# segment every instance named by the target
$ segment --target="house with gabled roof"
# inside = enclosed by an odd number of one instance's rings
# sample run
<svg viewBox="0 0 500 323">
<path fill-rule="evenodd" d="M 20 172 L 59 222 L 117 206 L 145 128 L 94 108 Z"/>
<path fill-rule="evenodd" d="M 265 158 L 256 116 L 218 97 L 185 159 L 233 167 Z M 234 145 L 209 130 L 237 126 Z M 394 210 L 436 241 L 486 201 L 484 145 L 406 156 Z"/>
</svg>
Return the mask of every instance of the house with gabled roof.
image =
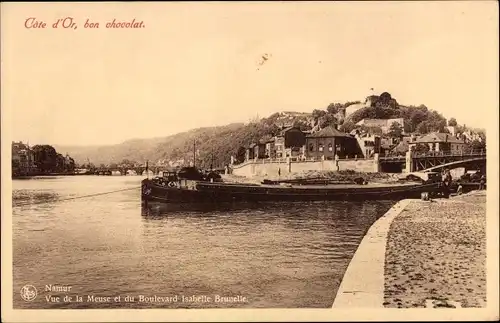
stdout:
<svg viewBox="0 0 500 323">
<path fill-rule="evenodd" d="M 417 144 L 421 144 L 428 145 L 430 152 L 443 152 L 462 153 L 464 150 L 466 144 L 465 140 L 461 140 L 448 133 L 444 133 L 432 132 L 433 133 L 426 134 L 409 143 L 409 149 L 412 151 Z"/>
<path fill-rule="evenodd" d="M 349 134 L 339 131 L 336 125 L 332 126 L 329 126 L 325 128 L 307 136 L 306 139 L 306 156 L 309 158 L 323 158 L 327 160 L 332 160 L 337 156 L 340 158 L 353 157 L 359 153 L 360 157 L 359 149 L 356 138 Z"/>
<path fill-rule="evenodd" d="M 275 153 L 277 158 L 296 157 L 303 155 L 303 148 L 305 144 L 306 138 L 306 134 L 297 127 L 292 126 L 284 129 L 275 137 L 274 141 L 274 145 Z"/>
</svg>

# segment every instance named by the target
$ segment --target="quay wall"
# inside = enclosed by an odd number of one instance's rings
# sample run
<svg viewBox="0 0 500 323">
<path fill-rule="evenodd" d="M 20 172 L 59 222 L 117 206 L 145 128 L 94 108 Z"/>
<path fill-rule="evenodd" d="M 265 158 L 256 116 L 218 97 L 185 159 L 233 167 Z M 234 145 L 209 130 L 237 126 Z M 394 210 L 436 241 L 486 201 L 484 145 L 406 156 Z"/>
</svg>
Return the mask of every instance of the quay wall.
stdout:
<svg viewBox="0 0 500 323">
<path fill-rule="evenodd" d="M 307 171 L 333 171 L 352 170 L 360 172 L 378 172 L 378 161 L 374 159 L 347 159 L 345 160 L 335 160 L 288 162 L 284 161 L 280 162 L 276 161 L 271 162 L 267 161 L 256 161 L 248 162 L 242 165 L 234 165 L 232 172 L 234 175 L 247 177 L 258 176 L 277 176 L 279 171 L 283 174 L 297 173 Z"/>
<path fill-rule="evenodd" d="M 362 159 L 360 160 L 338 160 L 338 169 L 336 170 L 353 170 L 361 172 L 377 172 L 377 163 L 379 162 L 372 159 Z"/>
<path fill-rule="evenodd" d="M 349 308 L 383 308 L 384 296 L 384 273 L 386 246 L 387 237 L 393 220 L 412 202 L 409 198 L 398 202 L 373 224 L 369 229 L 362 240 L 348 266 L 335 297 L 332 307 L 344 309 Z"/>
</svg>

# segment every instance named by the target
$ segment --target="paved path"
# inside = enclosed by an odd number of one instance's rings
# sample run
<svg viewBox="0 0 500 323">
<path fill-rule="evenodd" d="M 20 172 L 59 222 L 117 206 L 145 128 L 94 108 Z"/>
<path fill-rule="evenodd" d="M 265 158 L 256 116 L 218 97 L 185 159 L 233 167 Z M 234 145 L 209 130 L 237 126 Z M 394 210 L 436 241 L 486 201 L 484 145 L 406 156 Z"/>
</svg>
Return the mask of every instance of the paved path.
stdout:
<svg viewBox="0 0 500 323">
<path fill-rule="evenodd" d="M 403 200 L 395 204 L 395 205 L 372 225 L 361 242 L 344 275 L 342 282 L 339 288 L 333 304 L 333 308 L 383 308 L 384 296 L 384 269 L 386 245 L 387 238 L 391 223 L 398 214 L 401 213 L 412 200 Z"/>
<path fill-rule="evenodd" d="M 438 199 L 431 202 L 415 200 L 393 221 L 387 240 L 385 275 L 385 293 L 384 306 L 389 308 L 464 307 L 486 307 L 486 201 L 485 190 L 447 199 Z"/>
</svg>

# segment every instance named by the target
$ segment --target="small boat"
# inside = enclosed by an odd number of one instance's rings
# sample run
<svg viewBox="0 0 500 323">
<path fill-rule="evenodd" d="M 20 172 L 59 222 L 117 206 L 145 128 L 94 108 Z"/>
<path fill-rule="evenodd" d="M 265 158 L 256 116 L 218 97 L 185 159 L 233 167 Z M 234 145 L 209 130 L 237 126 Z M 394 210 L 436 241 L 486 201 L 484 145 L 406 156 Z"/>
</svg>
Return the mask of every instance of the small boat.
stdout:
<svg viewBox="0 0 500 323">
<path fill-rule="evenodd" d="M 338 200 L 385 200 L 409 198 L 419 198 L 425 193 L 432 194 L 441 190 L 441 183 L 436 181 L 429 181 L 417 183 L 369 184 L 364 185 L 356 184 L 296 185 L 289 183 L 250 184 L 242 183 L 224 183 L 218 174 L 212 174 L 204 175 L 195 168 L 191 167 L 182 169 L 179 173 L 166 173 L 163 177 L 143 180 L 141 194 L 143 203 L 154 202 L 180 204 L 203 203 L 244 202 L 279 201 L 315 201 Z"/>
</svg>

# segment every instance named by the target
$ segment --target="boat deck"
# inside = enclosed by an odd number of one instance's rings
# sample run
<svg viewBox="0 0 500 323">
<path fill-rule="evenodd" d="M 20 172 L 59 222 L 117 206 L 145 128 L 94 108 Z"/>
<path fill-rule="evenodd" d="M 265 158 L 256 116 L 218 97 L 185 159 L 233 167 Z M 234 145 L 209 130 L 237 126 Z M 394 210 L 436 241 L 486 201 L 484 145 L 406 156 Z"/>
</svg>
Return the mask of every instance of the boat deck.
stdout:
<svg viewBox="0 0 500 323">
<path fill-rule="evenodd" d="M 350 188 L 355 189 L 378 188 L 391 188 L 404 187 L 421 186 L 421 183 L 369 183 L 365 185 L 355 184 L 328 184 L 324 185 L 312 184 L 304 184 L 306 185 L 298 184 L 286 184 L 280 185 L 264 184 L 242 183 L 218 183 L 200 182 L 201 185 L 207 187 L 223 187 L 227 186 L 238 187 L 242 187 L 256 188 L 256 187 L 273 189 L 274 188 L 287 189 L 285 188 L 304 189 L 348 189 Z"/>
</svg>

